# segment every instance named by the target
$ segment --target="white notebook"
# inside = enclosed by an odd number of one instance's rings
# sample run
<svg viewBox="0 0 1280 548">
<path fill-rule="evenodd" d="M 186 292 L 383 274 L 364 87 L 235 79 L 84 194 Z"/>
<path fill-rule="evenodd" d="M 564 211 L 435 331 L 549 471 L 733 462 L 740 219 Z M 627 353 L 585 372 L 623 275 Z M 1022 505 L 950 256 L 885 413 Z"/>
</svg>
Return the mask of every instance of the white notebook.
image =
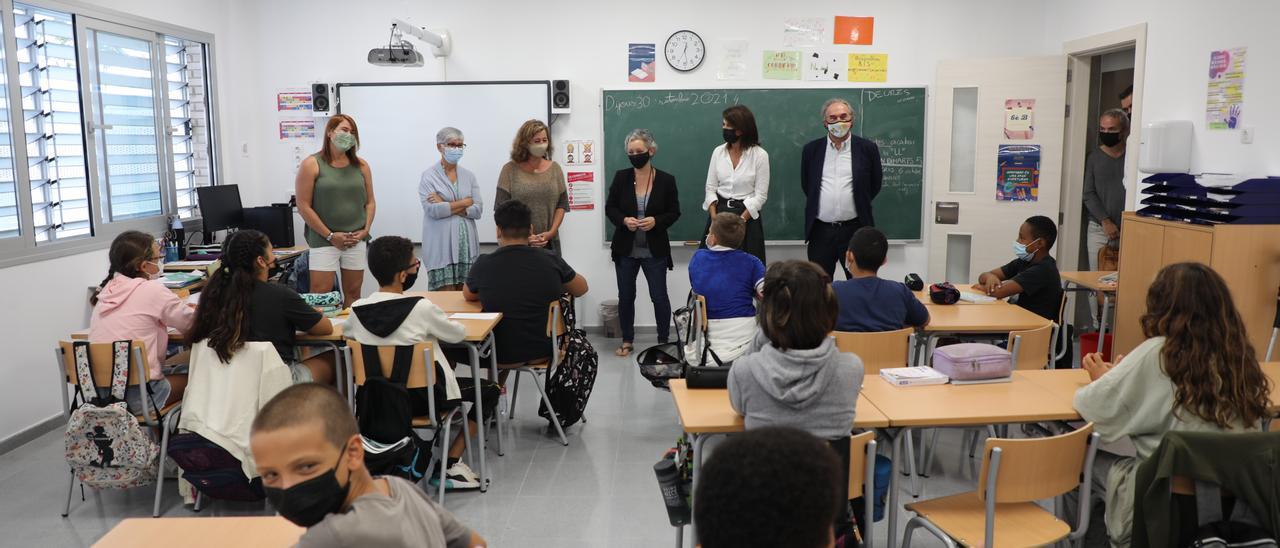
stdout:
<svg viewBox="0 0 1280 548">
<path fill-rule="evenodd" d="M 930 367 L 918 366 L 916 367 L 888 368 L 880 370 L 880 375 L 885 381 L 897 386 L 932 385 L 948 383 L 950 379 L 945 375 Z"/>
</svg>

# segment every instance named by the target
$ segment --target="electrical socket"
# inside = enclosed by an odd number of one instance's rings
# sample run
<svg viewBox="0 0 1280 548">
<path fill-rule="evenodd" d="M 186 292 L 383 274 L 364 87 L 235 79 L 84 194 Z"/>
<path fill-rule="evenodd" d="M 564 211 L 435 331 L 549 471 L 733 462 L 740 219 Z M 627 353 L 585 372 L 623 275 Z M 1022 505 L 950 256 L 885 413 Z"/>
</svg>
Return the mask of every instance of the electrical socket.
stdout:
<svg viewBox="0 0 1280 548">
<path fill-rule="evenodd" d="M 1252 144 L 1254 140 L 1254 128 L 1250 127 L 1246 127 L 1241 129 L 1241 144 Z"/>
</svg>

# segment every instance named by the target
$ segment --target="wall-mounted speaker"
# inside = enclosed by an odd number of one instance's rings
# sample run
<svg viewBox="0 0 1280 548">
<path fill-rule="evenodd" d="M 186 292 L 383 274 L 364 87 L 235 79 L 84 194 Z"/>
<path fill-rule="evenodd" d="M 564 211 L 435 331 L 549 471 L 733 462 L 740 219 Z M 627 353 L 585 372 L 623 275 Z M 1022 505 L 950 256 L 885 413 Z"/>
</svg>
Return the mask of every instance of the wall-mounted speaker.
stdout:
<svg viewBox="0 0 1280 548">
<path fill-rule="evenodd" d="M 570 82 L 567 80 L 552 80 L 551 98 L 552 106 L 551 110 L 552 114 L 570 114 Z"/>
<path fill-rule="evenodd" d="M 334 106 L 331 98 L 330 85 L 325 83 L 314 83 L 311 87 L 313 112 L 315 116 L 320 116 L 327 117 L 331 115 Z"/>
</svg>

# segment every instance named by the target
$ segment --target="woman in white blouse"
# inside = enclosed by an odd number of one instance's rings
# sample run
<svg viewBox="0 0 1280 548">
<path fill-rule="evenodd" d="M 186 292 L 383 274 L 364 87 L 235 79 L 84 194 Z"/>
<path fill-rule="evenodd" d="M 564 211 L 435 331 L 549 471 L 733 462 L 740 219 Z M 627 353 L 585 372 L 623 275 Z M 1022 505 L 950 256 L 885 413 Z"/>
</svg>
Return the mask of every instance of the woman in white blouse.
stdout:
<svg viewBox="0 0 1280 548">
<path fill-rule="evenodd" d="M 725 144 L 715 148 L 711 156 L 705 187 L 705 197 L 702 206 L 709 214 L 704 234 L 709 231 L 711 220 L 720 212 L 739 213 L 746 222 L 746 232 L 741 249 L 755 256 L 765 263 L 764 231 L 760 218 L 761 211 L 768 197 L 770 171 L 768 154 L 759 144 L 758 132 L 753 114 L 746 106 L 736 105 L 724 110 L 722 127 Z"/>
</svg>

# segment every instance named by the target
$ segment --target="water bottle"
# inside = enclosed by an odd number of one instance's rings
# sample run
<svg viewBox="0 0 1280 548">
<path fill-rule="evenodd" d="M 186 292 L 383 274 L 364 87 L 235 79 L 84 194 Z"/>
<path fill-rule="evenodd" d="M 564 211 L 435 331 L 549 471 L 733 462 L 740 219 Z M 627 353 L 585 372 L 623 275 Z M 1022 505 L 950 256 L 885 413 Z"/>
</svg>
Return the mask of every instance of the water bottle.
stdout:
<svg viewBox="0 0 1280 548">
<path fill-rule="evenodd" d="M 186 254 L 185 245 L 186 241 L 184 228 L 180 218 L 175 215 L 172 219 L 171 228 L 170 232 L 172 233 L 175 252 L 175 256 L 172 260 L 176 261 L 185 258 Z"/>
<path fill-rule="evenodd" d="M 691 510 L 682 488 L 677 467 L 673 459 L 665 458 L 654 465 L 654 469 L 671 526 L 679 527 L 690 523 Z"/>
</svg>

